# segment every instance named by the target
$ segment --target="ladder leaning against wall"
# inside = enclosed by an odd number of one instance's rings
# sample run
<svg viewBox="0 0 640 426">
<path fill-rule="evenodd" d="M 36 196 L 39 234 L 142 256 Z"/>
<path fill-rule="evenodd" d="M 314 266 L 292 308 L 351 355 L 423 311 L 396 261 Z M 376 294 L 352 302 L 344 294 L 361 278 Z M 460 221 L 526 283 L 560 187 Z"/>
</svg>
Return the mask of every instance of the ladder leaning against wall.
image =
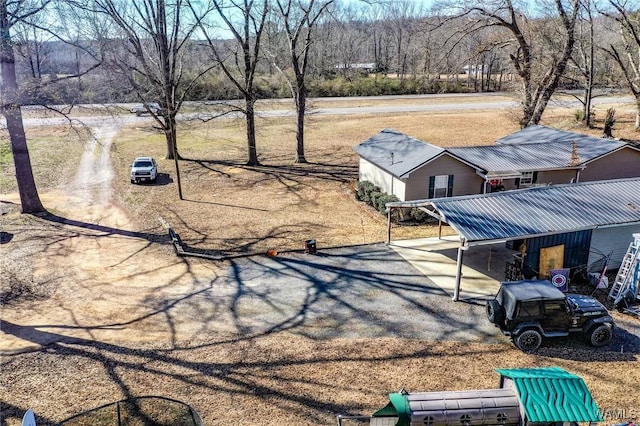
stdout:
<svg viewBox="0 0 640 426">
<path fill-rule="evenodd" d="M 640 257 L 640 233 L 638 234 L 633 234 L 633 240 L 630 244 L 628 249 L 622 261 L 620 268 L 609 293 L 609 300 L 616 306 L 625 299 L 625 297 L 630 289 L 634 291 L 634 297 L 637 297 L 638 285 L 637 281 L 640 267 L 639 261 Z"/>
</svg>

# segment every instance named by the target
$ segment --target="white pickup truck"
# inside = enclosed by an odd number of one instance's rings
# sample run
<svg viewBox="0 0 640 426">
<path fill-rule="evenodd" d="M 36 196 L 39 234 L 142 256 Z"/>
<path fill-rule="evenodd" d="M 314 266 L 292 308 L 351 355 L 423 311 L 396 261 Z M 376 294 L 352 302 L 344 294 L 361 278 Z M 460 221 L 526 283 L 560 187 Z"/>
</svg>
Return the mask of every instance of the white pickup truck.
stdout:
<svg viewBox="0 0 640 426">
<path fill-rule="evenodd" d="M 131 167 L 130 175 L 131 183 L 150 182 L 155 182 L 157 177 L 157 164 L 154 158 L 150 157 L 137 157 L 134 161 Z"/>
</svg>

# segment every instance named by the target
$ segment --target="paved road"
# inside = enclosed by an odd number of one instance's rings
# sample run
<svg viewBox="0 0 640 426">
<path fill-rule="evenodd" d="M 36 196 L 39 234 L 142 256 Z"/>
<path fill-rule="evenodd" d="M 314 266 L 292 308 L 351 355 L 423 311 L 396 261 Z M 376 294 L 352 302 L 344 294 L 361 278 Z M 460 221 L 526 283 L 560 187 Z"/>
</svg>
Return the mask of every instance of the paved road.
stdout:
<svg viewBox="0 0 640 426">
<path fill-rule="evenodd" d="M 387 96 L 340 98 L 311 98 L 309 102 L 331 101 L 335 103 L 374 100 L 384 104 L 373 106 L 349 106 L 311 109 L 306 112 L 310 115 L 339 115 L 411 113 L 409 112 L 492 110 L 500 109 L 517 108 L 519 104 L 517 101 L 503 101 L 505 93 L 490 93 L 486 94 L 446 94 L 424 95 Z M 138 117 L 127 112 L 131 106 L 130 104 L 117 104 L 109 106 L 115 111 L 119 111 L 120 115 L 114 115 L 112 119 L 116 121 L 118 125 L 124 125 L 154 120 L 148 116 Z M 61 125 L 70 121 L 66 118 L 60 116 L 50 118 L 28 118 L 23 120 L 26 126 L 50 125 Z M 634 99 L 630 96 L 604 96 L 594 98 L 594 105 L 634 103 Z M 257 116 L 265 118 L 295 116 L 295 110 L 290 108 L 258 111 Z M 100 126 L 106 120 L 104 115 L 98 117 L 86 115 L 74 118 L 73 123 L 91 126 Z M 575 109 L 581 106 L 578 100 L 562 100 L 554 99 L 548 104 L 552 107 L 561 107 Z M 190 120 L 207 119 L 212 116 L 206 113 L 179 114 L 178 120 Z M 415 103 L 394 104 L 390 103 L 385 105 L 384 101 L 405 100 L 415 99 Z M 243 115 L 237 111 L 222 116 L 226 118 L 238 118 Z M 283 102 L 290 102 L 290 100 L 268 100 L 270 104 Z M 442 99 L 451 99 L 451 102 L 442 103 Z M 428 103 L 429 100 L 437 100 L 437 103 Z M 97 108 L 105 108 L 102 106 L 93 106 Z M 482 102 L 477 100 L 483 98 Z"/>
</svg>

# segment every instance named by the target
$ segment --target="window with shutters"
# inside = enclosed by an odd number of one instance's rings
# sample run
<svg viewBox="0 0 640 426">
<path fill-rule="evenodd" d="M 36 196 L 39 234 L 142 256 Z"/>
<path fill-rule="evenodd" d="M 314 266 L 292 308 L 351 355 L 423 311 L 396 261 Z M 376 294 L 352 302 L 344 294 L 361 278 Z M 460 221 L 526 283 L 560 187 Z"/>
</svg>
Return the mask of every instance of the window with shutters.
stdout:
<svg viewBox="0 0 640 426">
<path fill-rule="evenodd" d="M 453 190 L 453 175 L 439 175 L 437 176 L 431 176 L 429 180 L 429 198 L 437 198 L 448 197 L 452 196 Z"/>
</svg>

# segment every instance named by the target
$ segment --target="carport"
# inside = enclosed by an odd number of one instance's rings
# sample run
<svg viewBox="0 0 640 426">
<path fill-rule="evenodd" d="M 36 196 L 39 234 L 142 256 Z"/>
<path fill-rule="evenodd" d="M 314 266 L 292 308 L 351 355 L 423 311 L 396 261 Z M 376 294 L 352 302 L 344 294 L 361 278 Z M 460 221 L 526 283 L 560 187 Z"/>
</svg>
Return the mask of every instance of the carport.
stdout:
<svg viewBox="0 0 640 426">
<path fill-rule="evenodd" d="M 396 208 L 418 208 L 438 219 L 440 226 L 445 222 L 458 234 L 460 243 L 457 249 L 456 276 L 453 301 L 459 300 L 461 288 L 462 268 L 465 252 L 472 247 L 502 243 L 564 233 L 568 233 L 636 224 L 640 225 L 640 178 L 600 181 L 539 187 L 486 194 L 392 203 L 388 204 L 388 226 L 387 243 L 391 243 L 391 209 Z"/>
</svg>

